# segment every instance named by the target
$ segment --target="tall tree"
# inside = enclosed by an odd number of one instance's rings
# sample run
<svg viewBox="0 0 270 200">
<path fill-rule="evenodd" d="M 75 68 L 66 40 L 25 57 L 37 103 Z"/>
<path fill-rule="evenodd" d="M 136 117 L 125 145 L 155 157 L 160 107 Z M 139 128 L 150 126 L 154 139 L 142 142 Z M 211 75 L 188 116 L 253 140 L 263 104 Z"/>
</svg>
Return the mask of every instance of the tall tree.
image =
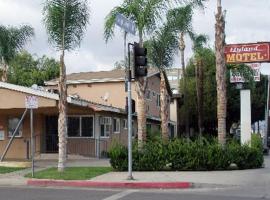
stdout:
<svg viewBox="0 0 270 200">
<path fill-rule="evenodd" d="M 117 12 L 118 13 L 121 13 L 135 22 L 137 30 L 139 37 L 139 41 L 140 47 L 143 47 L 143 43 L 144 35 L 147 34 L 152 33 L 156 27 L 157 23 L 161 18 L 161 14 L 166 8 L 166 1 L 162 0 L 136 0 L 128 1 L 130 0 L 125 0 L 121 5 L 114 8 L 112 10 L 108 15 L 105 20 L 104 35 L 106 43 L 114 34 L 115 22 Z M 146 140 L 146 110 L 145 95 L 147 83 L 147 78 L 139 78 L 136 82 L 136 90 L 138 98 L 137 102 L 138 124 L 138 141 L 140 145 Z"/>
<path fill-rule="evenodd" d="M 195 36 L 193 42 L 193 47 L 195 63 L 195 69 L 196 81 L 197 101 L 198 122 L 199 134 L 201 136 L 202 136 L 203 128 L 203 120 L 204 112 L 203 114 L 204 108 L 203 110 L 204 98 L 204 65 L 205 65 L 203 57 L 203 46 L 207 41 L 207 36 L 203 35 L 197 35 L 199 36 Z"/>
<path fill-rule="evenodd" d="M 0 25 L 0 60 L 2 68 L 1 73 L 1 81 L 6 82 L 8 81 L 8 77 L 7 75 L 10 62 L 14 57 L 24 46 L 34 35 L 34 30 L 31 26 L 25 25 L 23 25 L 19 27 L 14 27 L 10 26 L 6 27 L 7 26 Z"/>
<path fill-rule="evenodd" d="M 46 56 L 39 57 L 33 56 L 29 53 L 25 51 L 22 51 L 13 58 L 10 62 L 10 66 L 8 70 L 8 82 L 11 83 L 24 86 L 28 86 L 29 87 L 35 84 L 42 86 L 44 85 L 44 82 L 59 77 L 59 62 L 52 58 L 49 58 Z"/>
<path fill-rule="evenodd" d="M 226 75 L 225 54 L 224 56 L 225 40 L 225 18 L 223 13 L 221 4 L 221 0 L 217 0 L 217 12 L 216 16 L 215 35 L 215 39 L 216 61 L 216 70 L 217 92 L 217 110 L 218 132 L 218 140 L 221 145 L 225 145 L 226 143 L 226 126 L 227 106 Z"/>
<path fill-rule="evenodd" d="M 178 42 L 177 41 L 176 36 L 172 30 L 165 24 L 161 29 L 157 30 L 154 35 L 150 40 L 145 43 L 149 53 L 149 57 L 151 64 L 159 69 L 161 79 L 160 84 L 160 103 L 161 127 L 162 137 L 164 141 L 168 140 L 169 132 L 168 128 L 169 114 L 168 110 L 169 108 L 169 103 L 168 94 L 167 90 L 165 76 L 166 78 L 166 70 L 172 65 L 175 53 L 176 53 L 177 49 Z"/>
<path fill-rule="evenodd" d="M 73 50 L 75 48 L 79 46 L 84 34 L 89 19 L 88 4 L 88 0 L 46 0 L 43 11 L 45 24 L 48 34 L 50 42 L 55 46 L 57 50 L 61 52 L 60 59 L 60 67 L 59 90 L 59 109 L 58 128 L 59 146 L 59 150 L 58 171 L 64 171 L 66 162 L 67 152 L 67 120 L 66 116 L 67 110 L 67 97 L 66 74 L 66 68 L 64 60 L 65 55 L 65 51 Z"/>
<path fill-rule="evenodd" d="M 167 19 L 168 17 L 170 26 L 174 28 L 175 32 L 177 32 L 178 35 L 179 33 L 179 45 L 181 64 L 182 68 L 183 80 L 183 90 L 182 94 L 184 95 L 184 107 L 185 127 L 185 134 L 189 136 L 189 120 L 187 102 L 188 99 L 186 91 L 186 79 L 185 58 L 185 47 L 186 49 L 185 40 L 185 35 L 191 36 L 189 37 L 193 39 L 194 35 L 192 25 L 193 8 L 192 4 L 190 4 L 183 7 L 181 7 L 175 8 L 169 11 L 168 14 Z"/>
</svg>

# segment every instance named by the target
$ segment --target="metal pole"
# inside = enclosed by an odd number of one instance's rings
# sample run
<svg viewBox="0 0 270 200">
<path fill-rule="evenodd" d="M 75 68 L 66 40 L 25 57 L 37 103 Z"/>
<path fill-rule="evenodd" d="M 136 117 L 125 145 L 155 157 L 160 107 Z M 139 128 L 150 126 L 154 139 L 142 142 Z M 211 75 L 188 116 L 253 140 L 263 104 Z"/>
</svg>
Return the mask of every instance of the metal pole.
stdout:
<svg viewBox="0 0 270 200">
<path fill-rule="evenodd" d="M 25 110 L 21 118 L 14 131 L 11 138 L 10 138 L 9 142 L 6 147 L 2 156 L 1 157 L 1 161 L 0 159 L 1 163 L 4 159 L 8 150 L 9 150 L 11 144 L 14 139 L 17 132 L 20 126 L 21 125 L 24 118 L 26 114 L 28 109 L 25 109 Z"/>
<path fill-rule="evenodd" d="M 133 180 L 132 171 L 132 105 L 131 98 L 132 100 L 131 91 L 131 76 L 130 59 L 130 43 L 128 46 L 128 81 L 128 178 L 129 180 Z"/>
<path fill-rule="evenodd" d="M 35 148 L 34 135 L 33 120 L 33 109 L 30 109 L 30 123 L 31 139 L 31 151 L 32 167 L 32 177 L 34 177 L 34 164 Z"/>
</svg>

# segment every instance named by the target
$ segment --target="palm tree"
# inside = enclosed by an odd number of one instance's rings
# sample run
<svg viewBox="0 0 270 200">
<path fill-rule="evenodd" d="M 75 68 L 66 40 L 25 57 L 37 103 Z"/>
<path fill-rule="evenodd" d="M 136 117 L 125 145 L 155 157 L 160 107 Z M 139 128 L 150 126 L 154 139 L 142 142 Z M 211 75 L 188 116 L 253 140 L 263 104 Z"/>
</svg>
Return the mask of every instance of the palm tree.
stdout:
<svg viewBox="0 0 270 200">
<path fill-rule="evenodd" d="M 152 65 L 158 68 L 160 72 L 161 81 L 160 82 L 160 100 L 161 106 L 160 104 L 161 112 L 160 110 L 161 120 L 161 131 L 163 140 L 168 140 L 168 134 L 169 132 L 168 127 L 169 115 L 168 108 L 169 110 L 169 105 L 167 97 L 168 96 L 166 88 L 166 79 L 165 81 L 166 74 L 165 70 L 172 66 L 174 56 L 177 50 L 178 42 L 174 33 L 166 24 L 159 30 L 155 31 L 154 36 L 150 40 L 146 42 L 146 48 L 147 46 L 149 56 L 148 57 Z"/>
<path fill-rule="evenodd" d="M 61 52 L 60 59 L 60 67 L 59 90 L 59 107 L 58 128 L 59 146 L 59 150 L 58 171 L 64 171 L 65 167 L 66 160 L 67 154 L 67 115 L 66 117 L 67 109 L 67 97 L 66 74 L 66 68 L 64 60 L 65 55 L 65 51 L 72 50 L 80 45 L 87 24 L 89 19 L 88 4 L 88 0 L 46 0 L 43 11 L 45 24 L 48 34 L 50 42 L 55 46 L 57 50 Z"/>
<path fill-rule="evenodd" d="M 183 7 L 180 7 L 173 9 L 168 12 L 167 17 L 169 21 L 170 26 L 174 28 L 174 29 L 179 35 L 179 46 L 181 62 L 183 77 L 183 91 L 182 93 L 184 97 L 184 106 L 185 126 L 185 132 L 188 136 L 189 134 L 189 120 L 187 104 L 187 98 L 188 100 L 186 89 L 186 80 L 185 59 L 185 53 L 184 55 L 186 45 L 185 44 L 185 35 L 187 35 L 191 38 L 195 37 L 194 36 L 192 25 L 193 8 L 192 4 L 189 4 Z"/>
<path fill-rule="evenodd" d="M 0 57 L 1 61 L 0 61 L 2 66 L 1 81 L 6 82 L 8 81 L 7 74 L 10 62 L 15 56 L 24 46 L 30 39 L 30 38 L 34 36 L 34 30 L 31 26 L 25 25 L 23 25 L 19 27 L 13 27 L 0 25 Z"/>
<path fill-rule="evenodd" d="M 204 64 L 202 52 L 204 49 L 203 50 L 203 46 L 207 41 L 207 36 L 203 35 L 197 35 L 199 36 L 195 36 L 193 42 L 193 49 L 195 54 L 194 59 L 196 79 L 197 102 L 198 120 L 199 135 L 202 136 L 203 128 L 203 118 L 204 112 L 203 107 L 204 97 L 203 93 L 205 92 L 203 91 L 204 85 Z"/>
<path fill-rule="evenodd" d="M 157 23 L 161 18 L 161 14 L 166 8 L 166 0 L 136 0 L 128 1 L 130 0 L 125 0 L 121 5 L 114 8 L 112 10 L 108 15 L 105 20 L 104 36 L 106 43 L 114 34 L 115 22 L 116 14 L 121 13 L 135 22 L 137 30 L 139 37 L 139 43 L 140 47 L 143 47 L 143 39 L 145 34 L 152 33 L 156 27 Z M 140 145 L 146 140 L 146 115 L 145 117 L 146 110 L 145 95 L 147 83 L 147 78 L 139 78 L 136 82 L 136 90 L 138 98 L 137 102 L 138 134 L 138 141 Z"/>
<path fill-rule="evenodd" d="M 216 70 L 217 92 L 217 109 L 218 131 L 218 140 L 221 145 L 224 145 L 226 142 L 226 118 L 227 106 L 226 85 L 226 70 L 224 53 L 225 41 L 225 19 L 224 15 L 222 11 L 221 2 L 221 0 L 217 0 L 217 12 L 216 17 L 215 34 L 215 38 L 216 60 Z"/>
</svg>

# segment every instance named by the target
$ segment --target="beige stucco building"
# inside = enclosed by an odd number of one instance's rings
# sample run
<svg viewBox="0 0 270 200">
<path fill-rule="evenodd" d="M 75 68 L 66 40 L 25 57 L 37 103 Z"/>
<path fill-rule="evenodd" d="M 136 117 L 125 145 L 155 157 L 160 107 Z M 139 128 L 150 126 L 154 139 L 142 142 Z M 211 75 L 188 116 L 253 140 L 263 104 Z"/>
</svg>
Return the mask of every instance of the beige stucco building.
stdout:
<svg viewBox="0 0 270 200">
<path fill-rule="evenodd" d="M 125 109 L 126 100 L 125 83 L 125 73 L 121 70 L 114 70 L 107 72 L 95 72 L 72 74 L 67 76 L 68 92 L 68 153 L 92 157 L 105 155 L 114 140 L 127 145 L 127 115 Z M 59 95 L 57 93 L 57 80 L 53 80 L 46 83 L 46 88 L 29 88 L 0 82 L 0 154 L 2 154 L 20 118 L 25 110 L 25 100 L 26 96 L 36 96 L 38 99 L 38 109 L 34 109 L 34 132 L 36 155 L 48 153 L 57 153 L 58 149 L 58 141 L 57 124 Z M 148 129 L 156 130 L 160 128 L 160 117 L 159 86 L 160 78 L 158 72 L 153 71 L 148 74 L 148 85 L 146 94 L 147 108 L 146 106 L 147 122 Z M 7 159 L 30 159 L 30 117 L 28 112 L 6 156 Z M 133 136 L 136 137 L 137 129 L 136 111 L 133 116 Z M 135 102 L 137 98 L 134 83 L 132 83 L 132 95 Z M 170 120 L 170 130 L 175 133 L 175 122 Z M 168 100 L 171 94 L 169 90 L 168 95 Z"/>
</svg>

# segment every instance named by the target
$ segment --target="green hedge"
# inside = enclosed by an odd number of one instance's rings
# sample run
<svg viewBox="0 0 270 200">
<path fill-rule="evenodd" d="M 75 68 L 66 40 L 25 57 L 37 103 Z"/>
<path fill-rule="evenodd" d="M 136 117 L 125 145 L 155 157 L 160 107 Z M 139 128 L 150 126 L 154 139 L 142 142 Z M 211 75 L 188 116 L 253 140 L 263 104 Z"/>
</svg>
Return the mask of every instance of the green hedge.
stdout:
<svg viewBox="0 0 270 200">
<path fill-rule="evenodd" d="M 143 148 L 139 150 L 136 143 L 133 144 L 133 150 L 132 154 L 133 158 L 133 170 L 138 171 L 149 171 L 172 170 L 225 170 L 230 169 L 230 164 L 236 164 L 239 169 L 261 168 L 263 164 L 263 152 L 262 143 L 260 139 L 257 135 L 253 135 L 252 137 L 251 148 L 247 145 L 242 146 L 236 141 L 229 141 L 225 147 L 219 145 L 216 139 L 211 139 L 199 138 L 194 140 L 186 139 L 178 139 L 165 143 L 160 140 L 150 140 L 144 144 Z M 128 167 L 128 148 L 116 142 L 109 151 L 109 154 L 111 165 L 116 171 L 126 171 Z"/>
</svg>

